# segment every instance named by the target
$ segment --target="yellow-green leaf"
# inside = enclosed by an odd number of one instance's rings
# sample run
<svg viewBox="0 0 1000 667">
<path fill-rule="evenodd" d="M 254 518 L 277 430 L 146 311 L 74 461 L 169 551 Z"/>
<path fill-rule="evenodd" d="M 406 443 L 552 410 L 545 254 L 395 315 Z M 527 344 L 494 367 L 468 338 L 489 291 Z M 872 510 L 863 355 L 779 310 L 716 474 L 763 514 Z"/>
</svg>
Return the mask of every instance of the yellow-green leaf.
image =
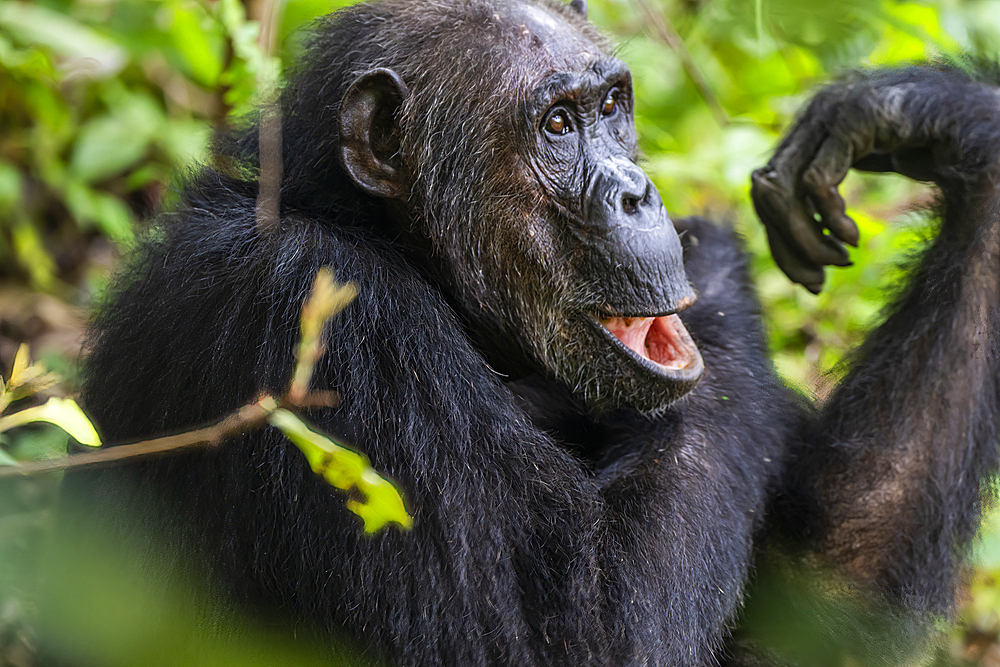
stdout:
<svg viewBox="0 0 1000 667">
<path fill-rule="evenodd" d="M 93 447 L 100 446 L 101 441 L 92 423 L 73 399 L 53 397 L 42 405 L 26 409 L 5 417 L 0 418 L 0 432 L 29 423 L 46 422 L 57 426 L 65 431 L 81 444 Z"/>
<path fill-rule="evenodd" d="M 8 390 L 24 383 L 24 374 L 29 365 L 29 348 L 26 343 L 22 343 L 19 347 L 15 355 L 12 367 L 10 379 L 7 384 Z"/>
<path fill-rule="evenodd" d="M 399 492 L 391 482 L 374 472 L 372 468 L 368 468 L 362 471 L 362 478 L 356 486 L 364 493 L 367 499 L 364 503 L 350 499 L 346 504 L 348 509 L 361 517 L 364 523 L 364 528 L 367 533 L 374 533 L 388 523 L 393 522 L 405 529 L 412 529 L 412 518 L 407 512 L 402 498 Z"/>
<path fill-rule="evenodd" d="M 412 528 L 412 518 L 406 511 L 403 499 L 396 487 L 372 468 L 366 456 L 338 444 L 328 437 L 309 428 L 302 420 L 288 410 L 278 409 L 268 418 L 271 424 L 282 431 L 288 439 L 302 451 L 314 472 L 324 478 L 330 485 L 345 491 L 355 488 L 365 497 L 363 501 L 349 500 L 346 505 L 348 509 L 358 515 L 364 521 L 364 530 L 368 533 L 374 533 L 389 523 L 395 523 L 405 529 Z"/>
</svg>

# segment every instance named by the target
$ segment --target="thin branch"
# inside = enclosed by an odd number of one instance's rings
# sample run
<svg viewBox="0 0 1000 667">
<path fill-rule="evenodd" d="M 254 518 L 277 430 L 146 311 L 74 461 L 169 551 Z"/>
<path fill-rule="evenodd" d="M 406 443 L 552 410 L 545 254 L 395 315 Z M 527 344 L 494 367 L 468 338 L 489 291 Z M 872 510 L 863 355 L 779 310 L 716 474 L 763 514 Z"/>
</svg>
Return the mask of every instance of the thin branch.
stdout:
<svg viewBox="0 0 1000 667">
<path fill-rule="evenodd" d="M 136 457 L 168 452 L 197 446 L 214 445 L 262 426 L 266 423 L 268 418 L 278 407 L 277 401 L 271 395 L 265 395 L 253 403 L 247 404 L 213 425 L 199 429 L 139 442 L 102 448 L 96 451 L 80 453 L 43 461 L 27 462 L 0 468 L 0 478 L 33 474 L 88 466 L 119 461 Z"/>
<path fill-rule="evenodd" d="M 731 120 L 728 114 L 723 107 L 711 87 L 698 68 L 680 36 L 676 31 L 667 17 L 660 11 L 656 11 L 647 0 L 635 0 L 649 18 L 658 38 L 670 48 L 679 57 L 683 67 L 710 109 L 716 121 L 720 126 L 724 127 L 730 124 Z"/>
<path fill-rule="evenodd" d="M 339 404 L 339 394 L 335 391 L 312 391 L 301 398 L 293 398 L 290 394 L 283 397 L 281 403 L 284 405 L 291 405 L 300 409 L 325 408 L 336 408 Z"/>
<path fill-rule="evenodd" d="M 280 190 L 282 178 L 282 168 L 281 119 L 279 105 L 275 100 L 264 105 L 261 114 L 259 134 L 260 165 L 258 194 L 256 205 L 256 215 L 258 228 L 261 232 L 268 233 L 276 229 L 280 219 Z"/>
<path fill-rule="evenodd" d="M 301 409 L 335 407 L 339 404 L 339 393 L 328 390 L 309 391 L 309 386 L 316 363 L 324 351 L 322 335 L 328 321 L 350 303 L 356 294 L 356 288 L 351 282 L 345 285 L 337 284 L 329 267 L 322 267 L 317 273 L 312 290 L 304 301 L 300 321 L 300 343 L 296 352 L 297 361 L 290 387 L 280 399 L 266 393 L 256 401 L 240 408 L 214 425 L 173 435 L 127 444 L 113 446 L 44 461 L 28 462 L 0 468 L 0 478 L 25 475 L 108 463 L 198 446 L 211 446 L 264 425 L 272 413 L 282 405 L 297 407 Z M 14 372 L 12 382 L 22 376 L 29 377 L 25 372 Z M 26 352 L 21 366 L 26 366 Z M 9 393 L 1 385 L 4 394 Z"/>
<path fill-rule="evenodd" d="M 258 229 L 265 233 L 275 230 L 280 220 L 280 191 L 283 175 L 283 154 L 281 128 L 282 122 L 276 65 L 273 59 L 277 44 L 283 4 L 282 0 L 267 0 L 263 3 L 258 43 L 264 55 L 262 69 L 258 74 L 258 85 L 262 98 L 259 132 L 259 170 L 256 212 Z"/>
</svg>

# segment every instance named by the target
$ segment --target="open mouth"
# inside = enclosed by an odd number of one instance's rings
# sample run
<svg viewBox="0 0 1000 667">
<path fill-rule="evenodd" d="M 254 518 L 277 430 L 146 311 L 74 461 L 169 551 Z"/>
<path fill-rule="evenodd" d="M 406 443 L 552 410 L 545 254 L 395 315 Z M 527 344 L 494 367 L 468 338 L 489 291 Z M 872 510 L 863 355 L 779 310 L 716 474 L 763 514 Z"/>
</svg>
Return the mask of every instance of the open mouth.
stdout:
<svg viewBox="0 0 1000 667">
<path fill-rule="evenodd" d="M 689 334 L 677 314 L 658 317 L 624 317 L 602 318 L 598 321 L 622 344 L 637 357 L 667 371 L 676 371 L 692 367 L 700 356 Z"/>
<path fill-rule="evenodd" d="M 614 317 L 605 315 L 593 315 L 608 339 L 614 342 L 617 349 L 648 370 L 675 380 L 695 380 L 701 375 L 703 364 L 700 353 L 686 328 L 676 313 L 659 316 Z"/>
</svg>

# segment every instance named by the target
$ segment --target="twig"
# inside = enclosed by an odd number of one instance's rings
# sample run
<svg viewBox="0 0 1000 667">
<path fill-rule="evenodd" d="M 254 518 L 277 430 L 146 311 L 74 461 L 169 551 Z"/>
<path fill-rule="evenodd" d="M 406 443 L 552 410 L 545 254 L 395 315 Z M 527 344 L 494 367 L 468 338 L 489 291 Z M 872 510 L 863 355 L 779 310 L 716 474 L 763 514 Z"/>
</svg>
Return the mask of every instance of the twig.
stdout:
<svg viewBox="0 0 1000 667">
<path fill-rule="evenodd" d="M 258 87 L 263 93 L 259 131 L 259 162 L 258 193 L 256 205 L 257 225 L 261 232 L 271 232 L 278 226 L 280 219 L 280 191 L 283 175 L 282 120 L 276 68 L 273 59 L 277 43 L 283 3 L 279 0 L 266 0 L 263 4 L 258 43 L 264 55 L 262 69 L 258 76 Z"/>
<path fill-rule="evenodd" d="M 294 397 L 288 394 L 282 398 L 281 403 L 285 405 L 290 405 L 300 409 L 323 408 L 336 408 L 339 404 L 339 394 L 335 391 L 312 391 L 302 398 Z"/>
<path fill-rule="evenodd" d="M 244 406 L 212 426 L 139 442 L 114 446 L 44 461 L 28 462 L 0 468 L 0 478 L 81 467 L 112 462 L 203 445 L 216 445 L 227 439 L 265 425 L 271 414 L 283 404 L 303 409 L 338 406 L 339 396 L 337 392 L 326 390 L 310 391 L 309 386 L 316 363 L 324 351 L 322 334 L 329 319 L 342 310 L 357 294 L 356 288 L 351 282 L 345 285 L 337 284 L 329 267 L 322 267 L 317 273 L 312 290 L 304 301 L 300 323 L 300 342 L 296 352 L 297 361 L 290 386 L 280 400 L 269 394 L 264 394 L 256 401 Z M 26 347 L 19 365 L 15 365 L 10 386 L 25 379 L 40 377 L 41 369 L 28 373 Z M 4 395 L 8 393 L 4 386 L 0 385 Z"/>
<path fill-rule="evenodd" d="M 662 12 L 654 10 L 647 0 L 636 0 L 637 4 L 643 9 L 661 41 L 665 43 L 679 58 L 684 69 L 705 101 L 719 125 L 724 127 L 730 124 L 731 119 L 712 90 L 706 79 L 702 75 L 680 36 L 673 27 L 669 20 Z"/>
<path fill-rule="evenodd" d="M 322 336 L 324 328 L 331 317 L 342 310 L 353 300 L 357 293 L 356 286 L 352 283 L 341 285 L 334 280 L 333 273 L 329 267 L 322 267 L 316 274 L 312 290 L 303 304 L 300 320 L 300 342 L 296 350 L 296 367 L 285 399 L 295 405 L 301 405 L 310 393 L 309 386 L 317 362 L 325 350 Z"/>
<path fill-rule="evenodd" d="M 0 467 L 0 478 L 33 474 L 88 466 L 204 445 L 216 445 L 228 439 L 264 425 L 270 414 L 279 407 L 277 401 L 271 395 L 265 395 L 256 401 L 242 407 L 213 425 L 199 429 L 139 442 L 108 447 L 91 452 L 80 453 L 49 460 L 21 463 L 15 466 Z"/>
</svg>

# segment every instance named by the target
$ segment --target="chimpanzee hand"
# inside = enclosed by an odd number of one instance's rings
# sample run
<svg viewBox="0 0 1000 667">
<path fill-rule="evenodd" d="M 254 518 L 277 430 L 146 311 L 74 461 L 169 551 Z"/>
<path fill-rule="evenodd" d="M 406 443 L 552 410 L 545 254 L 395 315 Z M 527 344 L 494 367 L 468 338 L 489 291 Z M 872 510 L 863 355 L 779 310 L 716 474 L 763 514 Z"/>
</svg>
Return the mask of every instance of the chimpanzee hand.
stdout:
<svg viewBox="0 0 1000 667">
<path fill-rule="evenodd" d="M 752 174 L 752 200 L 765 227 L 775 263 L 792 279 L 817 294 L 823 285 L 825 265 L 845 266 L 851 264 L 842 242 L 856 246 L 859 229 L 845 213 L 845 205 L 837 189 L 850 167 L 871 171 L 894 171 L 918 180 L 936 181 L 947 195 L 956 188 L 980 189 L 997 187 L 989 177 L 1000 153 L 1000 98 L 995 87 L 972 80 L 957 70 L 924 67 L 862 74 L 820 91 L 766 165 Z"/>
</svg>

